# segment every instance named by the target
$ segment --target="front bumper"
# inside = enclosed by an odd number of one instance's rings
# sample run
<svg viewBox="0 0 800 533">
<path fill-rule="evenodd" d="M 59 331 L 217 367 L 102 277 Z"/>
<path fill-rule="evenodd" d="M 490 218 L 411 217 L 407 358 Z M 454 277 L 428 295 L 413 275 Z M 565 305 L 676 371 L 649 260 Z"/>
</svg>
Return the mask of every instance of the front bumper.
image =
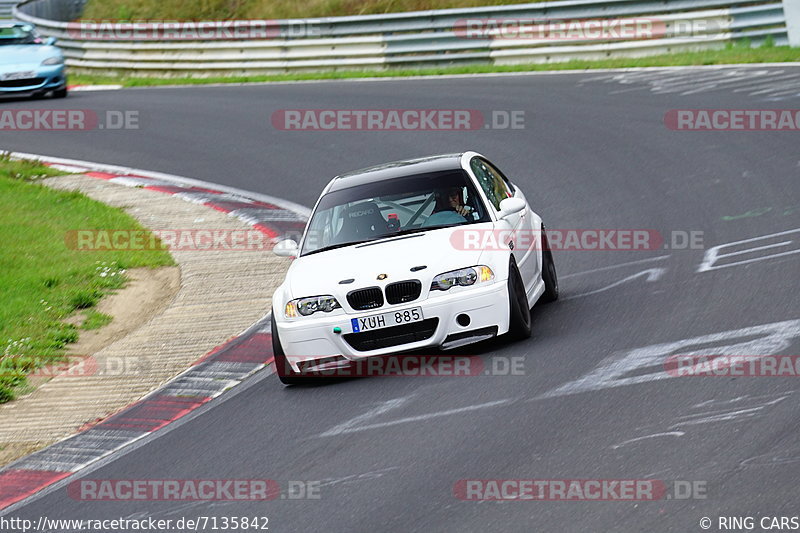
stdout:
<svg viewBox="0 0 800 533">
<path fill-rule="evenodd" d="M 449 336 L 456 336 L 467 332 L 495 327 L 498 335 L 509 331 L 509 306 L 507 283 L 498 280 L 483 286 L 453 290 L 422 300 L 395 305 L 387 305 L 374 310 L 357 313 L 342 313 L 332 316 L 306 317 L 290 321 L 282 319 L 282 314 L 275 314 L 282 347 L 293 367 L 297 370 L 297 363 L 340 355 L 351 361 L 402 351 L 441 346 Z M 426 339 L 370 350 L 357 350 L 344 337 L 351 332 L 351 319 L 364 317 L 390 311 L 407 309 L 420 306 L 425 321 L 438 319 L 432 334 Z M 467 326 L 460 325 L 455 319 L 460 314 L 467 314 L 471 320 Z M 340 327 L 343 332 L 338 334 L 333 332 L 334 327 Z M 375 330 L 376 334 L 387 330 Z"/>
<path fill-rule="evenodd" d="M 44 66 L 31 70 L 36 72 L 36 77 L 27 79 L 8 81 L 0 81 L 0 94 L 11 95 L 19 95 L 33 93 L 42 93 L 63 88 L 67 85 L 66 69 L 64 65 Z"/>
</svg>

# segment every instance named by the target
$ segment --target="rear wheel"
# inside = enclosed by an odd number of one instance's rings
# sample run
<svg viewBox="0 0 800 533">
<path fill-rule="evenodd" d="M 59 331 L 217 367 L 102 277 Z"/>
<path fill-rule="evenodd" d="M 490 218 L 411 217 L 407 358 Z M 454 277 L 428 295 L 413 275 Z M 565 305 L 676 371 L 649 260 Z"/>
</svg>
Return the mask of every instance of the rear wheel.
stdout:
<svg viewBox="0 0 800 533">
<path fill-rule="evenodd" d="M 301 380 L 299 373 L 295 372 L 288 363 L 285 353 L 281 345 L 275 319 L 273 314 L 271 321 L 271 329 L 272 345 L 274 358 L 274 362 L 276 373 L 281 382 L 286 385 L 299 384 Z"/>
<path fill-rule="evenodd" d="M 531 337 L 531 317 L 530 308 L 522 279 L 515 262 L 512 261 L 509 270 L 508 286 L 510 314 L 509 335 L 512 339 L 519 340 L 525 339 Z"/>
</svg>

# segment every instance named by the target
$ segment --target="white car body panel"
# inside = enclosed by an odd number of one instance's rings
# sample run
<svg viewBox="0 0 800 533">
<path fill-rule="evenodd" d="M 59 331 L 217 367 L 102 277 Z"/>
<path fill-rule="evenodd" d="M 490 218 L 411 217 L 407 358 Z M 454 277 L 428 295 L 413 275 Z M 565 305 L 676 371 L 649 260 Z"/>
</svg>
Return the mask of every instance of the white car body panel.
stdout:
<svg viewBox="0 0 800 533">
<path fill-rule="evenodd" d="M 508 287 L 509 262 L 512 253 L 522 278 L 531 307 L 544 292 L 541 246 L 525 246 L 514 249 L 472 250 L 457 250 L 451 243 L 452 234 L 465 228 L 488 231 L 514 228 L 518 230 L 538 232 L 542 227 L 542 219 L 527 206 L 523 211 L 501 220 L 469 168 L 469 161 L 480 154 L 468 152 L 461 156 L 462 168 L 466 170 L 491 217 L 492 221 L 449 228 L 431 229 L 425 232 L 386 238 L 372 242 L 319 252 L 295 259 L 273 297 L 273 310 L 281 345 L 291 366 L 296 372 L 298 362 L 336 356 L 351 360 L 421 348 L 437 348 L 451 335 L 492 327 L 497 327 L 496 335 L 508 332 L 510 317 Z M 425 319 L 439 318 L 435 334 L 425 340 L 368 351 L 356 351 L 344 337 L 351 332 L 351 320 L 390 311 L 407 309 L 419 306 Z M 382 307 L 363 311 L 355 311 L 347 301 L 347 292 L 367 287 L 384 287 L 388 284 L 411 279 L 421 280 L 422 286 L 421 296 L 413 301 L 392 305 L 386 301 Z M 437 274 L 478 265 L 488 265 L 494 272 L 494 280 L 465 287 L 457 286 L 445 291 L 430 291 L 431 281 Z M 343 308 L 327 312 L 317 312 L 310 316 L 285 317 L 284 308 L 291 299 L 332 294 Z M 455 321 L 462 312 L 470 316 L 470 323 L 465 328 Z M 515 186 L 515 197 L 525 199 L 524 194 Z M 320 198 L 330 190 L 333 180 L 325 188 Z M 413 267 L 426 266 L 424 270 L 412 272 Z M 334 328 L 341 328 L 341 333 L 334 332 Z M 350 283 L 339 283 L 351 279 Z"/>
</svg>

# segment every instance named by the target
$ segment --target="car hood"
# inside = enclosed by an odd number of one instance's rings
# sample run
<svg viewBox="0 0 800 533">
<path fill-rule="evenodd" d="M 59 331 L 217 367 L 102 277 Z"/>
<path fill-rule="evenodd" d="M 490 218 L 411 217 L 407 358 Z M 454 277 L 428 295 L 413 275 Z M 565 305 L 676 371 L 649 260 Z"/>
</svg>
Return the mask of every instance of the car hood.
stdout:
<svg viewBox="0 0 800 533">
<path fill-rule="evenodd" d="M 10 71 L 9 66 L 18 67 L 22 66 L 28 69 L 32 69 L 38 67 L 46 58 L 62 55 L 60 49 L 56 47 L 47 45 L 28 44 L 26 45 L 4 45 L 0 46 L 0 71 Z"/>
<path fill-rule="evenodd" d="M 298 258 L 292 264 L 287 274 L 292 298 L 333 294 L 342 305 L 346 305 L 346 294 L 355 289 L 373 286 L 384 286 L 394 282 L 412 279 L 421 279 L 425 295 L 433 277 L 444 272 L 478 264 L 481 254 L 481 250 L 457 250 L 450 241 L 455 231 L 459 231 L 459 227 L 434 230 L 387 239 L 364 245 L 349 246 Z M 469 229 L 491 229 L 491 223 L 469 225 Z M 427 267 L 412 273 L 411 268 L 420 266 Z M 382 274 L 387 275 L 385 280 L 376 279 Z M 339 282 L 350 279 L 355 281 L 345 284 Z"/>
</svg>

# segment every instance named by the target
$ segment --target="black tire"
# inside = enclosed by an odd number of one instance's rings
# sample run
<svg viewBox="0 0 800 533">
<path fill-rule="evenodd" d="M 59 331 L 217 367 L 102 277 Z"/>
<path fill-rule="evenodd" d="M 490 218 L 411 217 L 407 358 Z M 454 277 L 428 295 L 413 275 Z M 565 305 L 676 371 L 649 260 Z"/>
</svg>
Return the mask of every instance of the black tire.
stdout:
<svg viewBox="0 0 800 533">
<path fill-rule="evenodd" d="M 522 340 L 531 337 L 531 316 L 530 309 L 522 278 L 513 259 L 509 268 L 508 288 L 509 296 L 510 319 L 508 336 L 515 340 Z"/>
<path fill-rule="evenodd" d="M 68 93 L 68 89 L 65 85 L 65 87 L 53 91 L 53 98 L 63 98 L 67 97 Z"/>
<path fill-rule="evenodd" d="M 542 277 L 544 281 L 545 290 L 539 300 L 542 303 L 549 303 L 557 300 L 559 296 L 558 280 L 555 266 L 551 250 L 550 251 L 546 236 L 543 237 L 542 266 Z M 544 226 L 543 231 L 544 234 Z"/>
<path fill-rule="evenodd" d="M 287 361 L 285 353 L 281 345 L 274 315 L 271 318 L 271 333 L 274 362 L 276 373 L 281 382 L 286 385 L 291 385 L 301 383 L 302 379 L 298 373 L 292 370 Z"/>
</svg>

